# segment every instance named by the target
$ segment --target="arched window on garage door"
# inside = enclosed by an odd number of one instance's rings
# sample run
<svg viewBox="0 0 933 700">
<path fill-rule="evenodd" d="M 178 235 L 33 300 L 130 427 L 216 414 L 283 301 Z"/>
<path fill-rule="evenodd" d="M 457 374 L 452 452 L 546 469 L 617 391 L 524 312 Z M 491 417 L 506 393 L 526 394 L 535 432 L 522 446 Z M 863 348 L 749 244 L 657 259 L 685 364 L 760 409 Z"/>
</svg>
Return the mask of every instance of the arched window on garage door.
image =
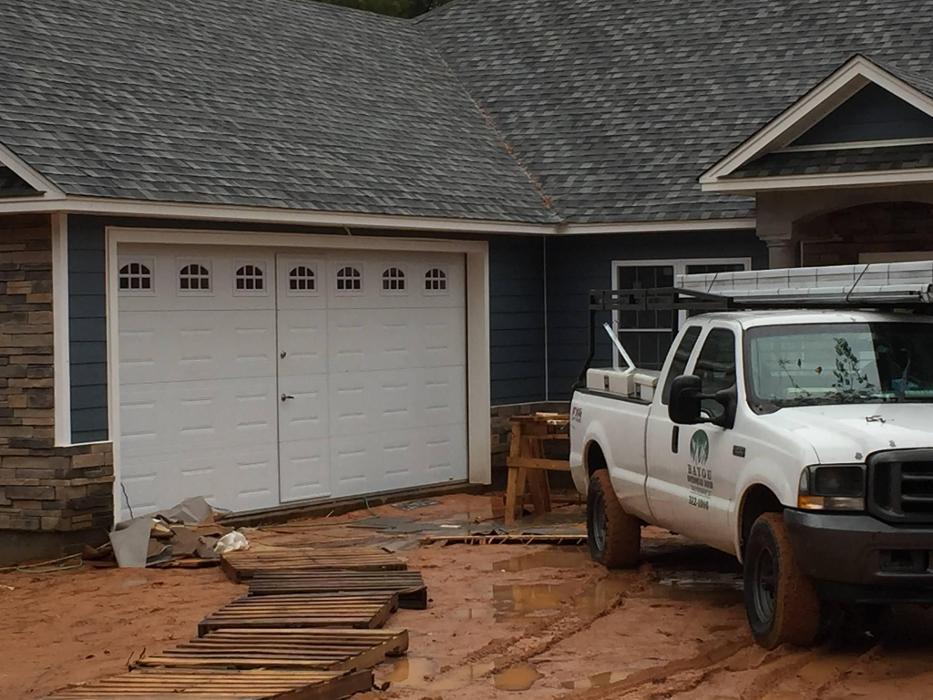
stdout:
<svg viewBox="0 0 933 700">
<path fill-rule="evenodd" d="M 289 292 L 293 292 L 298 294 L 315 292 L 317 287 L 315 270 L 312 267 L 304 265 L 298 265 L 290 270 L 288 283 Z"/>
<path fill-rule="evenodd" d="M 383 292 L 392 293 L 404 293 L 406 289 L 406 282 L 405 273 L 400 267 L 389 267 L 383 272 L 382 279 L 382 286 Z"/>
<path fill-rule="evenodd" d="M 205 265 L 194 263 L 183 266 L 179 272 L 178 287 L 180 292 L 205 292 L 211 289 L 210 271 Z"/>
<path fill-rule="evenodd" d="M 336 278 L 336 289 L 338 293 L 352 293 L 362 291 L 362 274 L 359 268 L 349 265 L 341 268 L 337 271 Z"/>
<path fill-rule="evenodd" d="M 120 291 L 135 292 L 151 292 L 153 288 L 151 265 L 138 261 L 134 261 L 124 264 L 119 271 L 119 279 L 118 283 Z"/>
<path fill-rule="evenodd" d="M 446 271 L 440 268 L 432 268 L 427 271 L 425 275 L 425 292 L 432 294 L 445 294 L 448 289 L 448 279 Z"/>
<path fill-rule="evenodd" d="M 235 277 L 235 291 L 238 293 L 253 293 L 265 291 L 264 269 L 259 265 L 255 264 L 246 264 L 241 266 L 236 270 Z"/>
</svg>

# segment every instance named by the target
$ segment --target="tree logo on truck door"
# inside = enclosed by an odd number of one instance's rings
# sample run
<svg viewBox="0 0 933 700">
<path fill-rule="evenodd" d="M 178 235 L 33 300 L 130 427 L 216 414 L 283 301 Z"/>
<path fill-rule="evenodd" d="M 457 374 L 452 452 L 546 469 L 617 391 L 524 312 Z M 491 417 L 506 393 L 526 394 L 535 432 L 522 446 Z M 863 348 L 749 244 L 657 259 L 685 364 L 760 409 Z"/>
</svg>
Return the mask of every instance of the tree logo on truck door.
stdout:
<svg viewBox="0 0 933 700">
<path fill-rule="evenodd" d="M 705 465 L 708 460 L 709 454 L 709 438 L 705 431 L 701 430 L 697 430 L 692 436 L 690 444 L 690 452 L 693 462 L 697 465 Z"/>
<path fill-rule="evenodd" d="M 697 430 L 692 436 L 690 442 L 690 455 L 691 459 L 687 466 L 687 480 L 690 492 L 688 499 L 689 505 L 705 510 L 709 510 L 709 500 L 714 487 L 712 470 L 706 466 L 709 456 L 710 445 L 707 433 L 703 430 Z"/>
</svg>

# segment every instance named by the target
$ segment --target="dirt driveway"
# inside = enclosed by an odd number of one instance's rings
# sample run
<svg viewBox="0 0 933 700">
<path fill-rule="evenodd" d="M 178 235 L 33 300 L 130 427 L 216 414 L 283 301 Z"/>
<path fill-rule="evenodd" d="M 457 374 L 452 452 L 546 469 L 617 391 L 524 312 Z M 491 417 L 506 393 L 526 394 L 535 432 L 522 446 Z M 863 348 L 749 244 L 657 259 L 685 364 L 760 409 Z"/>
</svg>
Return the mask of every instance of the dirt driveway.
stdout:
<svg viewBox="0 0 933 700">
<path fill-rule="evenodd" d="M 729 558 L 652 528 L 645 534 L 643 565 L 636 571 L 609 574 L 589 561 L 582 548 L 514 545 L 415 546 L 418 535 L 394 536 L 411 568 L 423 571 L 432 601 L 428 611 L 400 611 L 389 624 L 412 632 L 409 656 L 377 668 L 377 680 L 388 688 L 363 697 L 388 699 L 571 698 L 582 700 L 618 698 L 916 698 L 933 696 L 933 613 L 916 609 L 901 610 L 881 642 L 862 636 L 846 635 L 813 651 L 784 648 L 768 653 L 754 646 L 746 629 L 737 567 Z M 144 649 L 151 652 L 193 635 L 197 621 L 244 590 L 214 571 L 86 571 L 40 576 L 20 574 L 0 576 L 0 698 L 37 697 L 61 685 L 121 670 Z M 309 522 L 248 532 L 253 541 L 281 544 L 317 541 L 326 544 L 387 540 L 383 533 L 347 527 L 347 522 L 371 515 L 366 513 Z M 426 519 L 485 519 L 492 515 L 488 496 L 451 496 L 436 505 L 403 515 Z M 390 506 L 374 509 L 380 515 L 399 517 L 400 511 Z"/>
</svg>

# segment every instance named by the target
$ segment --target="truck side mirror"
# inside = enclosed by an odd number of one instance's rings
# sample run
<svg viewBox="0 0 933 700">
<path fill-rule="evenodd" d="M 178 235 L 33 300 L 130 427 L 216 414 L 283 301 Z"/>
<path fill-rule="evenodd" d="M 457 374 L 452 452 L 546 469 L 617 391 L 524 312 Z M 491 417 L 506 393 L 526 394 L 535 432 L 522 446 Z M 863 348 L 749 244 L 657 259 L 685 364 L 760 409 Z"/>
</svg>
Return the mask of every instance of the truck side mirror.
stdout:
<svg viewBox="0 0 933 700">
<path fill-rule="evenodd" d="M 683 375 L 676 377 L 672 380 L 669 402 L 669 417 L 674 424 L 691 425 L 698 424 L 705 421 L 701 416 L 701 409 L 702 383 L 700 378 L 694 375 Z"/>
</svg>

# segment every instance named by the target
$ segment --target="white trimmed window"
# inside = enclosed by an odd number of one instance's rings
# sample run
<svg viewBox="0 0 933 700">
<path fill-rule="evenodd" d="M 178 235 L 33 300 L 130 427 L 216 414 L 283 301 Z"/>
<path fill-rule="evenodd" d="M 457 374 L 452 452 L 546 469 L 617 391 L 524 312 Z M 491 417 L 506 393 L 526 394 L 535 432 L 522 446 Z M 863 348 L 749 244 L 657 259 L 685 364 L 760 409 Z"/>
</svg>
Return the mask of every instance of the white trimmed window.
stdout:
<svg viewBox="0 0 933 700">
<path fill-rule="evenodd" d="M 389 267 L 382 273 L 382 288 L 384 292 L 399 293 L 406 291 L 406 285 L 405 272 L 401 268 L 395 267 Z"/>
<path fill-rule="evenodd" d="M 350 293 L 362 291 L 362 274 L 359 268 L 350 265 L 339 268 L 336 275 L 336 288 L 337 292 Z"/>
<path fill-rule="evenodd" d="M 303 293 L 308 293 L 315 292 L 317 287 L 315 270 L 312 267 L 304 265 L 298 265 L 290 270 L 288 283 L 290 292 Z"/>
<path fill-rule="evenodd" d="M 119 269 L 119 291 L 136 292 L 151 292 L 153 289 L 153 283 L 151 266 L 139 261 L 132 261 L 125 264 Z"/>
<path fill-rule="evenodd" d="M 448 279 L 446 271 L 440 268 L 432 268 L 427 271 L 425 275 L 425 291 L 434 294 L 442 294 L 447 292 L 448 288 Z"/>
<path fill-rule="evenodd" d="M 211 290 L 210 270 L 205 265 L 194 263 L 182 266 L 179 272 L 178 285 L 179 292 L 207 292 Z"/>
<path fill-rule="evenodd" d="M 237 268 L 235 275 L 235 291 L 239 293 L 252 293 L 265 291 L 265 282 L 263 269 L 260 265 L 252 264 L 245 264 Z"/>
</svg>

